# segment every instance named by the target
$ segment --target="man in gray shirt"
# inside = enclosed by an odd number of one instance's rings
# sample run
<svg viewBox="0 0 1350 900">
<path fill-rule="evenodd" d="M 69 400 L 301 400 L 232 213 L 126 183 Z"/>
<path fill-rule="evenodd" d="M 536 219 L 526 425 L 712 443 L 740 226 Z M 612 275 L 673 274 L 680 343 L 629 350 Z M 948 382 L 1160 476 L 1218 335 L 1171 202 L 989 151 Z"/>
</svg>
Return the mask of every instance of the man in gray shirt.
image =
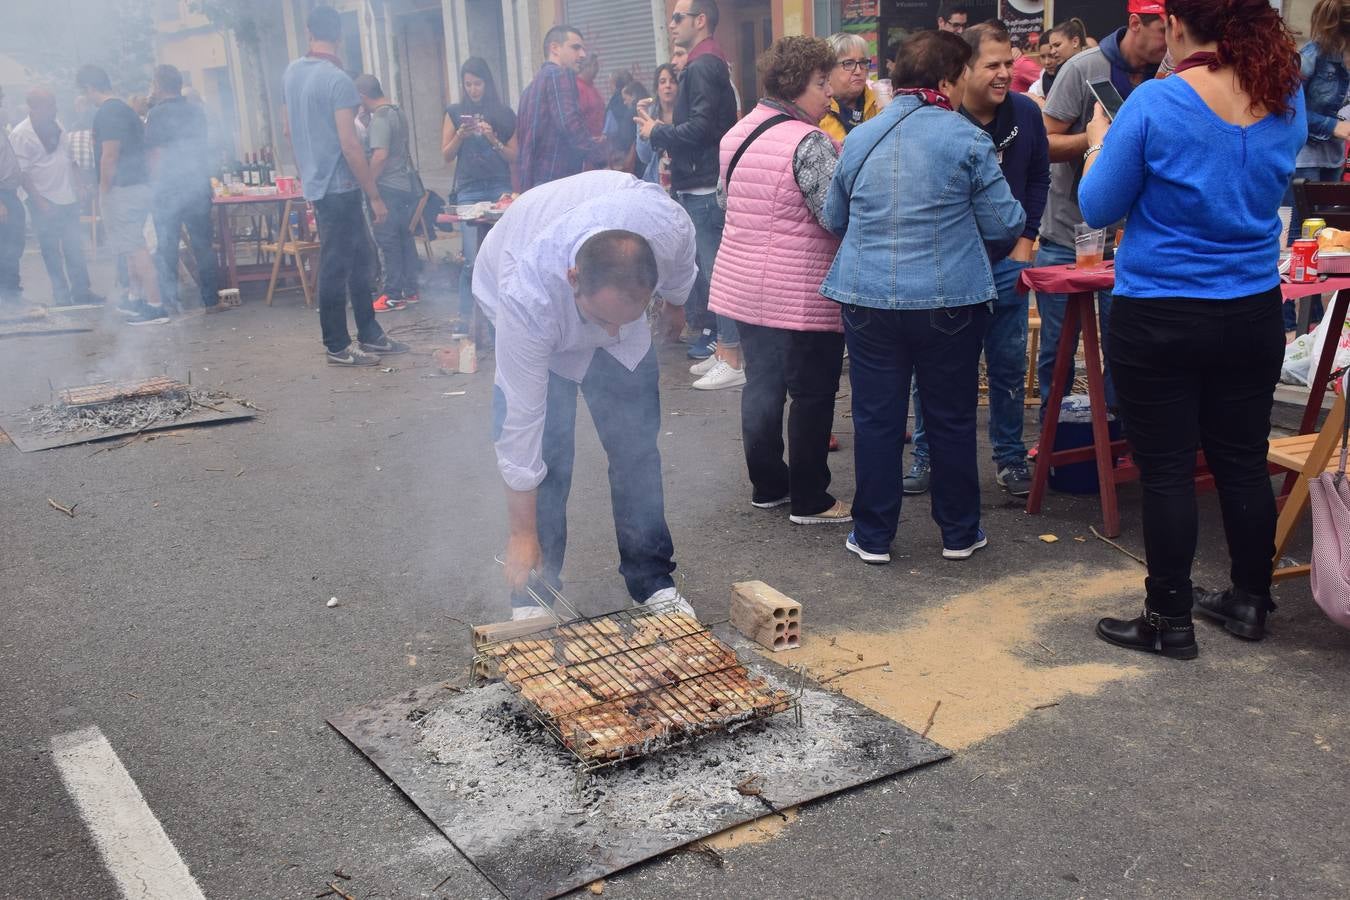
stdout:
<svg viewBox="0 0 1350 900">
<path fill-rule="evenodd" d="M 1096 99 L 1087 86 L 1089 82 L 1111 81 L 1124 98 L 1141 82 L 1152 79 L 1166 51 L 1166 32 L 1161 13 L 1163 6 L 1155 0 L 1129 0 L 1129 24 L 1103 39 L 1098 47 L 1079 52 L 1060 67 L 1043 110 L 1050 151 L 1051 183 L 1040 233 L 1041 245 L 1036 261 L 1037 266 L 1061 265 L 1075 262 L 1074 227 L 1084 222 L 1076 199 L 1086 153 L 1090 150 L 1085 130 L 1094 113 Z M 1037 366 L 1042 412 L 1051 401 L 1050 390 L 1067 301 L 1067 295 L 1038 293 L 1036 299 L 1042 325 Z M 1099 292 L 1098 303 L 1103 337 L 1109 331 L 1110 293 Z M 1106 389 L 1107 405 L 1114 405 L 1114 392 L 1108 375 Z"/>
<path fill-rule="evenodd" d="M 407 345 L 388 339 L 375 319 L 372 292 L 373 249 L 369 240 L 361 196 L 363 190 L 369 201 L 372 221 L 378 226 L 387 216 L 354 124 L 360 99 L 350 77 L 343 70 L 336 50 L 342 34 L 339 14 L 330 6 L 316 6 L 308 16 L 309 52 L 289 65 L 283 78 L 287 125 L 305 198 L 313 205 L 319 230 L 320 250 L 319 308 L 321 328 L 329 365 L 372 366 L 380 363 L 380 356 L 408 351 Z M 347 329 L 346 309 L 349 295 L 359 337 L 354 344 Z"/>
<path fill-rule="evenodd" d="M 374 303 L 375 312 L 383 312 L 403 308 L 406 304 L 418 302 L 417 278 L 419 262 L 410 226 L 413 214 L 422 195 L 421 183 L 410 158 L 407 120 L 400 109 L 385 97 L 378 78 L 364 73 L 354 81 L 363 107 L 370 117 L 367 138 L 370 154 L 370 167 L 380 195 L 389 211 L 388 218 L 374 227 L 375 238 L 384 258 L 384 290 Z"/>
</svg>

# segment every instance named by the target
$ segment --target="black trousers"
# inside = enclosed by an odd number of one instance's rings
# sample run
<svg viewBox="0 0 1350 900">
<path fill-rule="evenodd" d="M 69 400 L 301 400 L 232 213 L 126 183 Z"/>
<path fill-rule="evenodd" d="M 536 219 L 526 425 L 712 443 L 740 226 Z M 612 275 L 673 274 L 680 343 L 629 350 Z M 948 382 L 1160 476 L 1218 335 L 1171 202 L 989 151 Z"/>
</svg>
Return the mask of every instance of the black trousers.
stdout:
<svg viewBox="0 0 1350 900">
<path fill-rule="evenodd" d="M 373 226 L 374 237 L 383 255 L 384 265 L 383 291 L 393 300 L 413 296 L 418 293 L 418 276 L 420 265 L 413 236 L 408 226 L 421 196 L 387 187 L 380 187 L 380 193 L 389 213 L 384 221 Z"/>
<path fill-rule="evenodd" d="M 360 342 L 379 342 L 384 336 L 373 309 L 372 275 L 374 251 L 366 224 L 361 191 L 330 194 L 313 203 L 320 236 L 319 314 L 323 341 L 327 350 L 333 353 L 342 352 L 351 342 L 346 320 L 346 309 L 349 296 Z"/>
<path fill-rule="evenodd" d="M 155 199 L 154 214 L 157 242 L 157 273 L 162 301 L 171 308 L 179 304 L 179 280 L 178 276 L 180 235 L 185 225 L 196 264 L 202 307 L 211 307 L 218 303 L 219 282 L 217 260 L 214 247 L 211 196 L 209 186 L 177 190 L 161 187 Z"/>
<path fill-rule="evenodd" d="M 1107 349 L 1127 437 L 1140 472 L 1143 491 L 1143 525 L 1148 566 L 1147 605 L 1162 615 L 1186 615 L 1192 604 L 1191 570 L 1197 543 L 1198 513 L 1193 479 L 1197 450 L 1203 448 L 1218 490 L 1234 585 L 1257 595 L 1269 593 L 1277 513 L 1266 461 L 1274 392 L 1281 370 L 1285 347 L 1280 292 L 1276 290 L 1235 300 L 1115 298 Z"/>
<path fill-rule="evenodd" d="M 30 215 L 46 269 L 52 284 L 53 296 L 58 305 L 72 302 L 79 303 L 87 302 L 92 294 L 83 242 L 84 234 L 80 221 L 80 205 L 76 203 L 61 205 L 48 203 L 45 210 L 30 198 Z"/>
<path fill-rule="evenodd" d="M 0 224 L 0 301 L 17 300 L 21 297 L 20 265 L 26 238 L 26 219 L 24 207 L 15 190 L 0 190 L 0 203 L 5 207 L 6 217 Z"/>
<path fill-rule="evenodd" d="M 828 458 L 828 445 L 841 373 L 844 338 L 842 333 L 797 331 L 740 323 L 740 330 L 747 382 L 742 394 L 741 413 L 744 449 L 754 502 L 768 502 L 790 495 L 793 515 L 814 516 L 831 508 L 837 501 L 828 491 L 831 480 Z M 788 415 L 788 461 L 784 462 L 783 419 L 786 399 L 791 399 Z"/>
</svg>

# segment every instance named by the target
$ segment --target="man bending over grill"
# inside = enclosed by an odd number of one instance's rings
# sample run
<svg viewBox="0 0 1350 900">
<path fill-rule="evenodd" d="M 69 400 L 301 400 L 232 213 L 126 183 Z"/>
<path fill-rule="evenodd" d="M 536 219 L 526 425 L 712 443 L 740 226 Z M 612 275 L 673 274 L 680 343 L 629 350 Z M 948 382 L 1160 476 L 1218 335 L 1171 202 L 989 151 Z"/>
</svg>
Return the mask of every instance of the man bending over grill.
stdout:
<svg viewBox="0 0 1350 900">
<path fill-rule="evenodd" d="M 513 204 L 481 245 L 473 277 L 473 295 L 497 330 L 494 399 L 494 439 L 499 469 L 506 484 L 510 535 L 506 557 L 506 577 L 513 591 L 513 619 L 528 618 L 545 612 L 522 594 L 533 571 L 557 589 L 566 548 L 566 506 L 572 480 L 577 394 L 580 387 L 608 458 L 611 497 L 620 557 L 619 570 L 635 603 L 674 601 L 683 612 L 694 613 L 673 585 L 673 544 L 665 518 L 658 436 L 661 421 L 658 366 L 645 313 L 656 293 L 664 300 L 665 326 L 682 328 L 683 306 L 696 278 L 694 227 L 687 214 L 659 187 L 615 171 L 594 171 L 534 187 Z"/>
</svg>

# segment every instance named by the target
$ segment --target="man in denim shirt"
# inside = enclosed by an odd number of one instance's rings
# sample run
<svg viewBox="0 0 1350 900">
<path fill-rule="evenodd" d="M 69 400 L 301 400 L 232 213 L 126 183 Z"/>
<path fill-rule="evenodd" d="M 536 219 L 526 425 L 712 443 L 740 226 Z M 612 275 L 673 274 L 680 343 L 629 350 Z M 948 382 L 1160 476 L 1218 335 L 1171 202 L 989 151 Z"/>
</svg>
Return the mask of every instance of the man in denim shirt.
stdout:
<svg viewBox="0 0 1350 900">
<path fill-rule="evenodd" d="M 961 113 L 991 136 L 1005 178 L 1026 213 L 1026 226 L 1014 249 L 1005 257 L 993 261 L 993 273 L 997 294 L 984 343 L 990 403 L 989 436 L 993 449 L 997 482 L 1013 496 L 1027 496 L 1031 486 L 1023 440 L 1028 298 L 1015 289 L 1021 272 L 1029 266 L 1050 183 L 1048 144 L 1040 110 L 1035 102 L 1010 90 L 1014 52 L 1008 32 L 988 22 L 966 30 L 963 36 L 974 52 Z M 920 406 L 916 400 L 913 463 L 903 483 L 907 494 L 926 492 L 929 481 L 929 449 Z"/>
</svg>

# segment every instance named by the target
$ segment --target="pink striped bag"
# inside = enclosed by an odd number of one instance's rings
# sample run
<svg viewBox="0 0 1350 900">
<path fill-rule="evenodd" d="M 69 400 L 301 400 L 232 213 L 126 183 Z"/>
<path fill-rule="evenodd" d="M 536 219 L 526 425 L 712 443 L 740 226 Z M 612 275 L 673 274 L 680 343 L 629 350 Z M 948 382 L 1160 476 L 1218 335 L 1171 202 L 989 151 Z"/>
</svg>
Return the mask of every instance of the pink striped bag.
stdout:
<svg viewBox="0 0 1350 900">
<path fill-rule="evenodd" d="M 1343 429 L 1343 438 L 1338 471 L 1324 472 L 1309 482 L 1313 537 L 1313 551 L 1311 565 L 1311 587 L 1314 598 L 1327 616 L 1343 627 L 1350 628 L 1350 480 L 1346 479 L 1347 459 L 1350 455 L 1350 413 L 1346 413 Z M 1342 397 L 1350 397 L 1350 372 L 1347 372 L 1342 384 Z"/>
</svg>

